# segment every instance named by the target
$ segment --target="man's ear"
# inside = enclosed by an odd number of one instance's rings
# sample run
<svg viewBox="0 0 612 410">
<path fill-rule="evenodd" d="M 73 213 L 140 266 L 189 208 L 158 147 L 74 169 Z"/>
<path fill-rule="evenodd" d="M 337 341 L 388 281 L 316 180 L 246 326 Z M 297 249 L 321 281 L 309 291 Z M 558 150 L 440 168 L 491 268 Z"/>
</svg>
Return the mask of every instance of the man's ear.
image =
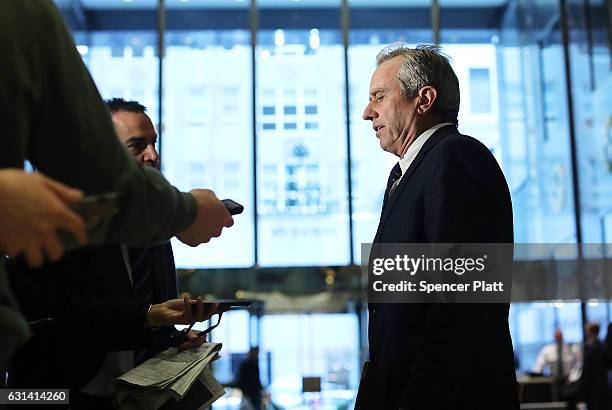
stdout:
<svg viewBox="0 0 612 410">
<path fill-rule="evenodd" d="M 434 104 L 437 98 L 437 91 L 434 87 L 430 86 L 425 86 L 420 89 L 418 93 L 418 97 L 417 112 L 422 115 L 433 110 Z"/>
</svg>

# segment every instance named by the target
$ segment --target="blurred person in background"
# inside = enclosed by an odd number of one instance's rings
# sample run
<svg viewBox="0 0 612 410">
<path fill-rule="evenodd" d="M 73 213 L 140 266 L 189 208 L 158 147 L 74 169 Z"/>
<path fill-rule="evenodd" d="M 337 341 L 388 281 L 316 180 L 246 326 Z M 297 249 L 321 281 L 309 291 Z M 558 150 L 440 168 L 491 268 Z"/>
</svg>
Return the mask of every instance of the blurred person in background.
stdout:
<svg viewBox="0 0 612 410">
<path fill-rule="evenodd" d="M 588 323 L 585 328 L 584 360 L 579 362 L 571 372 L 568 378 L 562 379 L 563 385 L 561 389 L 560 399 L 567 402 L 569 410 L 574 410 L 579 408 L 578 403 L 582 402 L 586 403 L 588 410 L 609 410 L 611 403 L 608 402 L 608 392 L 606 362 L 604 345 L 599 339 L 600 326 L 596 323 Z"/>
<path fill-rule="evenodd" d="M 255 346 L 250 349 L 246 358 L 240 365 L 236 383 L 236 387 L 240 388 L 244 396 L 249 402 L 253 409 L 257 410 L 261 410 L 262 394 L 262 388 L 259 370 L 259 347 Z"/>
<path fill-rule="evenodd" d="M 609 400 L 608 393 L 607 374 L 604 344 L 599 340 L 600 326 L 598 323 L 588 323 L 585 328 L 586 339 L 584 349 L 584 358 L 582 370 L 582 375 L 580 379 L 580 389 L 583 400 L 586 402 L 588 410 L 609 410 L 612 406 Z"/>
<path fill-rule="evenodd" d="M 539 352 L 531 372 L 538 374 L 552 376 L 563 382 L 567 379 L 574 369 L 579 368 L 581 364 L 581 356 L 580 347 L 565 343 L 561 329 L 556 329 L 554 335 L 554 343 L 546 344 Z"/>
</svg>

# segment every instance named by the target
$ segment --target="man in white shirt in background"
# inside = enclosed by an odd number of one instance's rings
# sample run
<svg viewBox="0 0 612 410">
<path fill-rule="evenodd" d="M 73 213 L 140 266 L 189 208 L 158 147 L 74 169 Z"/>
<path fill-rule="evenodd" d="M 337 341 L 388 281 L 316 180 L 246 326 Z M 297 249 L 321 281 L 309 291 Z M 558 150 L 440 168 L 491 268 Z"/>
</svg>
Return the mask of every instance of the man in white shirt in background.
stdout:
<svg viewBox="0 0 612 410">
<path fill-rule="evenodd" d="M 569 377 L 573 370 L 579 369 L 581 365 L 581 354 L 580 347 L 576 345 L 572 345 L 564 343 L 563 334 L 560 329 L 556 329 L 554 337 L 555 342 L 544 346 L 540 351 L 532 370 L 535 373 L 553 376 L 564 380 Z M 558 359 L 561 355 L 561 360 Z"/>
</svg>

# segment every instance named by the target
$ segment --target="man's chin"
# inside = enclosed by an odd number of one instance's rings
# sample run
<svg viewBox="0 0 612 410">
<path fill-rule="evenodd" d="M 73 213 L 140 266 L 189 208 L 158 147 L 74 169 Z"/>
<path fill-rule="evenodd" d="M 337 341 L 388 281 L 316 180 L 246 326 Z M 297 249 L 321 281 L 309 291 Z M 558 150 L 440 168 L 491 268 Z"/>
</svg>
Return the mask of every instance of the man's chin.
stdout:
<svg viewBox="0 0 612 410">
<path fill-rule="evenodd" d="M 382 150 L 389 153 L 396 155 L 393 149 L 393 145 L 386 142 L 381 139 L 379 140 L 379 144 Z"/>
</svg>

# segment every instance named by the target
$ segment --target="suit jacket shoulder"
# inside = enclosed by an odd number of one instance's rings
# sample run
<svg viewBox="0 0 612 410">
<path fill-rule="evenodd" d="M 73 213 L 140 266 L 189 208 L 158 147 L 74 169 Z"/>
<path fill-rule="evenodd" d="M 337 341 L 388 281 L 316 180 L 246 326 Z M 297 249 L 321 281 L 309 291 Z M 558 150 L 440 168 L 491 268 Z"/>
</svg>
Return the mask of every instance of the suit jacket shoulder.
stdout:
<svg viewBox="0 0 612 410">
<path fill-rule="evenodd" d="M 452 125 L 440 129 L 428 140 L 404 175 L 398 187 L 384 207 L 375 242 L 394 242 L 435 243 L 462 242 L 466 243 L 513 242 L 511 200 L 506 181 L 498 164 L 489 149 L 474 138 L 460 134 Z"/>
</svg>

